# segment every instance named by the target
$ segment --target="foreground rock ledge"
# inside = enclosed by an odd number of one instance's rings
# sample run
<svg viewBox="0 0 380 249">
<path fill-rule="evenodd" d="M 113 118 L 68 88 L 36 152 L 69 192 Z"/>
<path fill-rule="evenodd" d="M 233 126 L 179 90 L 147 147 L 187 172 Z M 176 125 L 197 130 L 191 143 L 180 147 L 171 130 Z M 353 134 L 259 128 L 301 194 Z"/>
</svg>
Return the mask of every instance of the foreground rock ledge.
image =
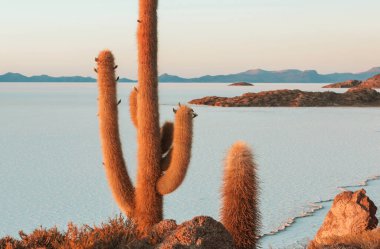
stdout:
<svg viewBox="0 0 380 249">
<path fill-rule="evenodd" d="M 233 242 L 232 236 L 228 232 L 221 223 L 210 217 L 204 216 L 198 216 L 177 226 L 175 220 L 164 220 L 154 226 L 150 234 L 145 239 L 128 244 L 129 248 L 152 249 L 174 249 L 178 248 L 217 249 L 231 249 L 235 248 Z"/>
<path fill-rule="evenodd" d="M 309 92 L 298 90 L 285 90 L 265 91 L 257 93 L 246 93 L 240 96 L 233 97 L 229 98 L 225 97 L 210 96 L 199 99 L 195 99 L 189 102 L 190 104 L 226 107 L 280 107 L 278 106 L 287 107 L 314 107 L 337 106 L 380 106 L 380 93 L 373 89 L 363 88 L 353 88 L 344 93 L 326 92 Z"/>
<path fill-rule="evenodd" d="M 339 241 L 339 238 L 354 237 L 374 229 L 377 227 L 378 223 L 376 216 L 377 207 L 373 203 L 366 194 L 366 190 L 362 189 L 355 192 L 348 191 L 341 193 L 335 197 L 333 204 L 315 238 L 312 244 L 317 245 L 330 245 Z"/>
</svg>

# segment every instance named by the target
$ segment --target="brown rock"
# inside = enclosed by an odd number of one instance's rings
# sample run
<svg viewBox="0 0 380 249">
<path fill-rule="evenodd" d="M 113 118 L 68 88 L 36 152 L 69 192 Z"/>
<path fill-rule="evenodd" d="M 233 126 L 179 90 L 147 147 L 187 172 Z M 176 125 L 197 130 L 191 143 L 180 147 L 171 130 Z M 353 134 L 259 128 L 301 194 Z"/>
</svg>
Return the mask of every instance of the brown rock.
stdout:
<svg viewBox="0 0 380 249">
<path fill-rule="evenodd" d="M 128 243 L 128 248 L 150 249 L 190 249 L 194 248 L 201 249 L 232 249 L 234 248 L 232 236 L 228 232 L 221 223 L 214 220 L 212 217 L 200 216 L 176 226 L 175 220 L 166 220 L 162 221 L 153 227 L 152 230 L 147 237 L 129 244 Z"/>
<path fill-rule="evenodd" d="M 376 214 L 377 209 L 373 202 L 366 196 L 366 191 L 362 189 L 355 192 L 348 191 L 341 193 L 335 197 L 333 204 L 315 238 L 315 243 L 322 245 L 328 245 L 331 238 L 341 237 L 359 234 L 377 227 L 378 221 Z"/>
<path fill-rule="evenodd" d="M 218 222 L 211 218 L 212 217 L 199 216 L 178 226 L 177 229 L 172 232 L 157 248 L 162 249 L 186 248 L 213 249 L 234 249 L 233 241 L 231 236 L 220 222 Z"/>
<path fill-rule="evenodd" d="M 175 221 L 173 220 L 164 220 L 159 223 L 155 225 L 149 235 L 149 242 L 152 244 L 158 244 L 160 243 L 168 236 L 178 227 Z"/>
</svg>

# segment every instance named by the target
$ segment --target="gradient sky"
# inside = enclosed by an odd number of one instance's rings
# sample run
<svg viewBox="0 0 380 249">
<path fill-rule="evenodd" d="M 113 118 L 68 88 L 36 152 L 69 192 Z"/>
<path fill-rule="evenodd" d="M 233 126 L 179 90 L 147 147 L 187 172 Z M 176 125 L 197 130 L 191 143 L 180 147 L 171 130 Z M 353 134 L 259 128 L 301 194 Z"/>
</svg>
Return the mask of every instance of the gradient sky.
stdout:
<svg viewBox="0 0 380 249">
<path fill-rule="evenodd" d="M 208 74 L 230 74 L 256 68 L 278 70 L 291 68 L 306 69 L 315 69 L 322 73 L 339 72 L 360 72 L 375 66 L 380 66 L 380 23 L 379 19 L 380 1 L 376 0 L 161 0 L 159 6 L 159 72 L 179 75 L 187 77 Z M 0 74 L 10 71 L 31 75 L 39 74 L 96 76 L 91 69 L 95 66 L 94 58 L 101 49 L 108 48 L 113 51 L 119 65 L 119 74 L 124 77 L 137 78 L 136 51 L 137 0 L 0 0 Z"/>
</svg>

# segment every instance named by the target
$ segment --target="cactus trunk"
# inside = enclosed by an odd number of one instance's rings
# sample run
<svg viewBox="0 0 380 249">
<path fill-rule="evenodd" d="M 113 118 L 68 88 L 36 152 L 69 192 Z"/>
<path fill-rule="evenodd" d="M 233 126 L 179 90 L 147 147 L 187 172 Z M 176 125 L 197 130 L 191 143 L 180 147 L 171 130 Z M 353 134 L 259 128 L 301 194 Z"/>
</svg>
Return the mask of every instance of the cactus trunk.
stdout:
<svg viewBox="0 0 380 249">
<path fill-rule="evenodd" d="M 161 157 L 158 100 L 157 50 L 157 0 L 139 0 L 139 18 L 137 40 L 138 38 L 138 78 L 137 117 L 138 129 L 137 133 L 138 139 L 138 166 L 136 192 L 136 200 L 135 210 L 137 221 L 138 229 L 143 235 L 155 224 L 162 220 L 162 196 L 157 193 L 156 188 L 156 183 L 161 174 L 160 165 Z"/>
</svg>

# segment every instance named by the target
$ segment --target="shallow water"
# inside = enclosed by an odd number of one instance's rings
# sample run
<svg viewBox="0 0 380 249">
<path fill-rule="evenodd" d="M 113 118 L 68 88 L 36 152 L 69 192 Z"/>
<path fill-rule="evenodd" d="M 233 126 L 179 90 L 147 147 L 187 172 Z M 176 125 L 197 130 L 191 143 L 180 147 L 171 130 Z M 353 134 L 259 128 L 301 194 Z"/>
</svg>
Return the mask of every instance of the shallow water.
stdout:
<svg viewBox="0 0 380 249">
<path fill-rule="evenodd" d="M 294 217 L 301 216 L 312 209 L 310 204 L 333 198 L 339 191 L 338 186 L 354 185 L 372 176 L 380 175 L 380 108 L 341 108 L 225 108 L 194 106 L 195 111 L 200 115 L 195 119 L 192 161 L 186 179 L 177 191 L 165 198 L 165 217 L 182 221 L 197 215 L 208 215 L 218 218 L 218 210 L 220 205 L 219 190 L 221 183 L 223 159 L 228 148 L 237 140 L 244 140 L 253 147 L 258 164 L 261 183 L 261 207 L 265 234 L 279 230 Z M 96 224 L 118 214 L 119 210 L 113 201 L 104 176 L 98 133 L 97 106 L 97 90 L 95 84 L 78 84 L 0 83 L 0 166 L 2 179 L 0 183 L 0 237 L 9 234 L 15 236 L 20 228 L 27 232 L 40 225 L 47 227 L 55 225 L 63 229 L 68 222 Z M 319 91 L 324 84 L 257 84 L 253 87 L 229 87 L 224 84 L 160 84 L 160 101 L 161 121 L 174 119 L 172 109 L 179 101 L 184 103 L 190 100 L 208 95 L 233 96 L 252 91 L 279 89 L 296 89 Z M 284 231 L 261 239 L 263 247 L 282 248 L 313 237 L 329 208 L 324 208 L 309 217 L 299 219 Z M 122 101 L 119 107 L 123 147 L 130 174 L 135 178 L 136 152 L 135 131 L 128 117 L 128 94 L 133 84 L 120 84 L 119 95 Z M 376 204 L 380 204 L 380 181 L 373 181 L 366 188 Z M 328 202 L 319 205 L 329 206 Z"/>
</svg>

